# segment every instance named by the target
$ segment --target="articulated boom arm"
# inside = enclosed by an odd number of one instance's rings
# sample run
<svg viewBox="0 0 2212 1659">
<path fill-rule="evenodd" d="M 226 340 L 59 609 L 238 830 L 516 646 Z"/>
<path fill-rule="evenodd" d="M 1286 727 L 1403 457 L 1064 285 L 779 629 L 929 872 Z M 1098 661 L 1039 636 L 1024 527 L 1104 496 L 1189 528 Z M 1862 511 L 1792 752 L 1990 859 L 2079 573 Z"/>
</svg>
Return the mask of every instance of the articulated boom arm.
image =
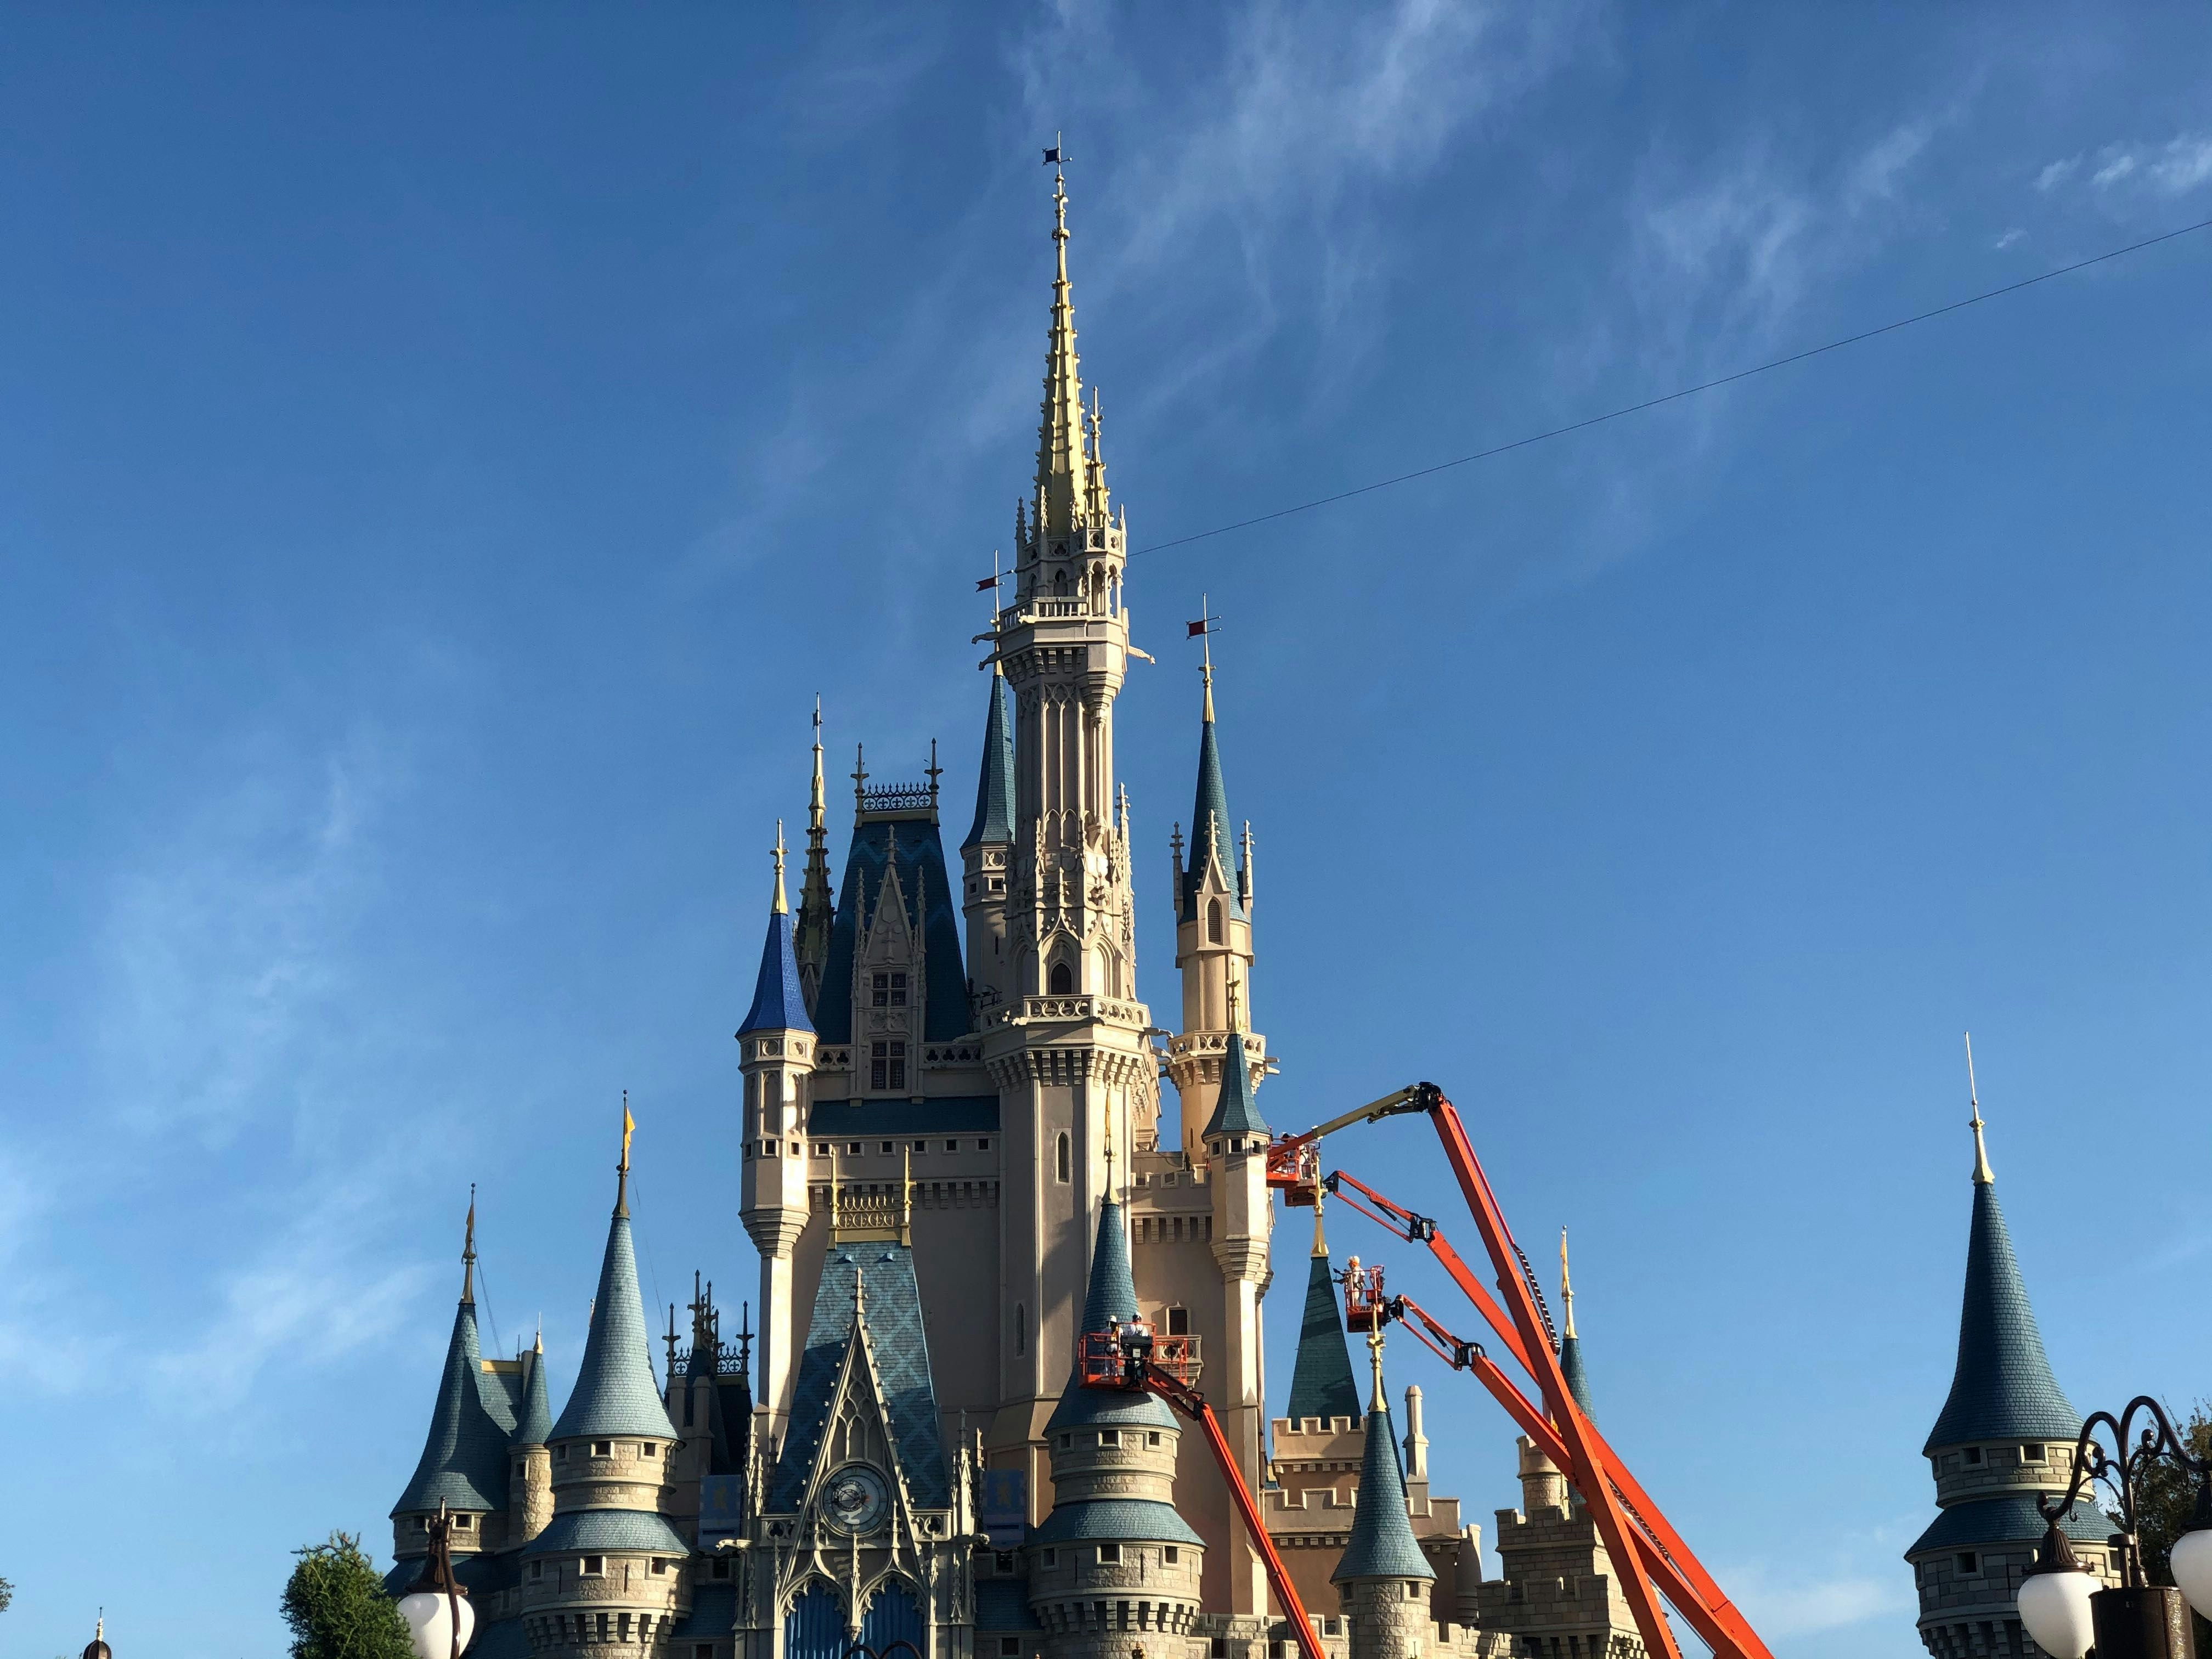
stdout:
<svg viewBox="0 0 2212 1659">
<path fill-rule="evenodd" d="M 1320 1185 L 1410 1241 L 1425 1244 L 1484 1317 L 1503 1347 L 1538 1385 L 1540 1409 L 1478 1345 L 1457 1337 L 1408 1297 L 1383 1297 L 1379 1270 L 1347 1280 L 1347 1317 L 1357 1328 L 1397 1318 L 1449 1364 L 1472 1372 L 1577 1489 L 1598 1528 L 1651 1659 L 1680 1659 L 1658 1596 L 1661 1590 L 1721 1659 L 1772 1659 L 1765 1646 L 1569 1395 L 1554 1346 L 1549 1315 L 1454 1107 L 1433 1084 L 1421 1082 L 1299 1135 L 1279 1139 L 1269 1151 L 1269 1184 L 1291 1188 L 1290 1202 L 1310 1201 Z M 1341 1170 L 1321 1178 L 1316 1143 L 1323 1135 L 1354 1123 L 1416 1110 L 1430 1116 L 1491 1260 L 1499 1297 L 1492 1297 L 1430 1218 L 1405 1209 Z"/>
<path fill-rule="evenodd" d="M 1218 1468 L 1247 1532 L 1262 1559 L 1268 1580 L 1304 1659 L 1325 1659 L 1321 1644 L 1214 1413 L 1190 1379 L 1196 1368 L 1187 1358 L 1188 1339 L 1156 1336 L 1147 1323 L 1132 1319 L 1109 1333 L 1087 1334 L 1081 1339 L 1081 1373 L 1085 1387 L 1155 1393 L 1197 1425 Z"/>
</svg>

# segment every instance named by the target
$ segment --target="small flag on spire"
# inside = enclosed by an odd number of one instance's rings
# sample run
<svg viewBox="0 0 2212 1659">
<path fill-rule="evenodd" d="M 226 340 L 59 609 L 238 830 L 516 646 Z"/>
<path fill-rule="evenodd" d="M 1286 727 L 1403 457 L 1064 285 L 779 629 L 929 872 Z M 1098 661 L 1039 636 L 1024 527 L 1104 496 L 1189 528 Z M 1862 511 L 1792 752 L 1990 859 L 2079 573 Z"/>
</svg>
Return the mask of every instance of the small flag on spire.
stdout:
<svg viewBox="0 0 2212 1659">
<path fill-rule="evenodd" d="M 1000 584 L 1002 579 L 998 574 L 990 578 L 978 580 L 975 584 L 976 591 L 987 591 L 994 588 Z"/>
<path fill-rule="evenodd" d="M 1210 617 L 1192 621 L 1188 623 L 1188 636 L 1194 637 L 1208 634 L 1212 631 L 1212 623 L 1215 620 Z"/>
<path fill-rule="evenodd" d="M 1058 166 L 1063 163 L 1061 147 L 1057 143 L 1054 147 L 1044 148 L 1042 155 L 1042 164 Z"/>
</svg>

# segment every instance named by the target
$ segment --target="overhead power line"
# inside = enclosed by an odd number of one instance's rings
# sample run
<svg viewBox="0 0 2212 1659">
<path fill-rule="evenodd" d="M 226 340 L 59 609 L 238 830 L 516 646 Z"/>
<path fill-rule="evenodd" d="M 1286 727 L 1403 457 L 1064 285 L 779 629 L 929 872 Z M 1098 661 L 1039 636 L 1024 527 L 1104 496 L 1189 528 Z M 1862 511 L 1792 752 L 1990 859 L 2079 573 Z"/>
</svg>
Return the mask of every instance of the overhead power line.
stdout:
<svg viewBox="0 0 2212 1659">
<path fill-rule="evenodd" d="M 1929 310 L 1618 409 L 1416 470 L 1194 533 L 1152 543 L 1134 550 L 1133 556 L 1206 540 L 1413 481 L 1592 428 L 1848 347 L 2071 274 L 2212 227 L 2210 218 Z"/>
</svg>

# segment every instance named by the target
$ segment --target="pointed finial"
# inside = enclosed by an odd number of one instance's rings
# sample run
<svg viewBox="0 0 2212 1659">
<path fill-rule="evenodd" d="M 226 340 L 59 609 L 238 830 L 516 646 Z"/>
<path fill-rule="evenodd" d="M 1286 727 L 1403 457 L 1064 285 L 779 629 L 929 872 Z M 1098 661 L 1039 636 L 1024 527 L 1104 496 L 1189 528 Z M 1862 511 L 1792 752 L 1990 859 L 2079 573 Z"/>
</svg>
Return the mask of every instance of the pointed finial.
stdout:
<svg viewBox="0 0 2212 1659">
<path fill-rule="evenodd" d="M 772 915 L 781 915 L 788 913 L 784 869 L 787 849 L 783 832 L 783 821 L 779 817 L 777 821 L 776 838 L 772 852 L 774 861 L 774 886 L 772 903 Z"/>
<path fill-rule="evenodd" d="M 1233 1034 L 1243 1030 L 1241 1014 L 1240 983 L 1233 975 L 1227 983 L 1229 1028 Z"/>
<path fill-rule="evenodd" d="M 536 1334 L 533 1343 L 533 1352 L 542 1358 L 544 1352 L 542 1336 L 542 1314 L 538 1317 Z"/>
<path fill-rule="evenodd" d="M 1978 1111 L 1978 1091 L 1975 1080 L 1971 1043 L 1971 1032 L 1965 1034 L 1966 1057 L 1969 1076 L 1971 1112 L 1970 1127 L 1973 1134 L 1976 1158 L 1973 1182 L 1978 1185 L 1991 1185 L 1994 1178 L 1987 1160 L 1984 1134 L 1984 1126 Z"/>
<path fill-rule="evenodd" d="M 668 1305 L 668 1320 L 664 1339 L 666 1349 L 666 1370 L 672 1382 L 675 1371 L 675 1357 L 678 1337 L 676 1324 L 676 1304 L 672 1301 Z"/>
<path fill-rule="evenodd" d="M 1563 1225 L 1561 1229 L 1559 1251 L 1561 1272 L 1561 1288 L 1565 1322 L 1565 1335 L 1571 1338 L 1577 1336 L 1574 1315 L 1574 1294 L 1572 1291 L 1569 1267 L 1567 1229 Z"/>
<path fill-rule="evenodd" d="M 627 1088 L 623 1092 L 622 1134 L 621 1154 L 617 1167 L 618 1187 L 615 1216 L 627 1218 L 627 1179 L 629 1170 L 629 1152 L 631 1139 L 635 1125 L 629 1108 Z"/>
<path fill-rule="evenodd" d="M 933 737 L 930 747 L 930 763 L 925 769 L 925 775 L 928 777 L 931 799 L 933 806 L 936 804 L 939 793 L 939 781 L 943 769 L 938 763 L 938 742 Z"/>
<path fill-rule="evenodd" d="M 864 745 L 856 743 L 856 764 L 854 771 L 851 775 L 855 784 L 856 816 L 860 808 L 864 799 L 864 787 L 868 775 L 865 767 Z"/>
<path fill-rule="evenodd" d="M 463 1256 L 465 1276 L 460 1299 L 463 1304 L 473 1304 L 472 1276 L 477 1256 L 474 1246 L 474 1232 L 477 1185 L 472 1182 L 465 1229 L 465 1246 Z"/>
<path fill-rule="evenodd" d="M 1210 645 L 1212 620 L 1210 611 L 1210 595 L 1202 593 L 1201 615 L 1202 630 L 1201 634 L 1202 644 L 1203 720 L 1209 725 L 1215 720 L 1215 714 L 1212 694 Z"/>
<path fill-rule="evenodd" d="M 1325 1237 L 1322 1210 L 1326 1191 L 1316 1180 L 1314 1191 L 1315 1219 L 1314 1239 L 1310 1255 L 1314 1258 L 1325 1258 L 1328 1254 Z"/>
<path fill-rule="evenodd" d="M 1372 1412 L 1388 1410 L 1383 1384 L 1382 1358 L 1384 1342 L 1381 1321 L 1379 1317 L 1370 1325 L 1366 1339 L 1370 1352 L 1372 1383 L 1369 1411 Z"/>
</svg>

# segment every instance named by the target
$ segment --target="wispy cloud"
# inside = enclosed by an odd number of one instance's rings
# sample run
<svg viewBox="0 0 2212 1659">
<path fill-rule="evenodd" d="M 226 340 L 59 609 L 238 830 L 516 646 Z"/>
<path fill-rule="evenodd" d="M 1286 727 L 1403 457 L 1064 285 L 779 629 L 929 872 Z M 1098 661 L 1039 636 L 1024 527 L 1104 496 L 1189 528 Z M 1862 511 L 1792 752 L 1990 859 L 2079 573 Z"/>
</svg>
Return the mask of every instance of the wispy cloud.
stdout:
<svg viewBox="0 0 2212 1659">
<path fill-rule="evenodd" d="M 110 984 L 96 1032 L 113 1114 L 140 1131 L 191 1126 L 212 1144 L 224 1140 L 251 1118 L 295 1101 L 307 1048 L 325 1043 L 345 1021 L 347 936 L 374 882 L 374 864 L 363 827 L 394 781 L 390 746 L 366 732 L 304 765 L 264 745 L 224 789 L 148 846 L 144 857 L 116 877 L 105 935 Z"/>
<path fill-rule="evenodd" d="M 1770 1638 L 1790 1639 L 1844 1628 L 1877 1619 L 1910 1618 L 1915 1606 L 1909 1582 L 1893 1559 L 1902 1539 L 1885 1533 L 1860 1539 L 1830 1560 L 1802 1569 L 1778 1569 L 1764 1561 L 1737 1565 L 1721 1574 L 1735 1601 L 1755 1627 Z"/>
<path fill-rule="evenodd" d="M 2034 189 L 2050 195 L 2073 182 L 2088 167 L 2086 185 L 2103 198 L 2170 199 L 2185 196 L 2212 183 L 2212 135 L 2184 132 L 2161 143 L 2114 142 L 2098 149 L 2093 164 L 2086 153 L 2050 161 L 2036 175 Z"/>
<path fill-rule="evenodd" d="M 34 1180 L 18 1156 L 0 1146 L 0 1384 L 12 1382 L 46 1392 L 61 1390 L 84 1375 L 88 1346 L 79 1321 L 67 1310 L 64 1285 L 52 1270 L 40 1267 L 37 1260 L 59 1184 L 51 1167 Z"/>
<path fill-rule="evenodd" d="M 223 1274 L 216 1297 L 217 1311 L 185 1341 L 155 1355 L 150 1366 L 165 1409 L 181 1416 L 199 1416 L 234 1405 L 246 1397 L 264 1369 L 281 1354 L 292 1355 L 294 1369 L 325 1366 L 393 1334 L 426 1286 L 432 1269 L 422 1262 L 380 1260 L 368 1243 L 392 1232 L 387 1194 L 396 1170 L 360 1170 L 343 1181 L 319 1180 L 300 1205 L 306 1213 L 256 1249 L 246 1263 Z"/>
</svg>

